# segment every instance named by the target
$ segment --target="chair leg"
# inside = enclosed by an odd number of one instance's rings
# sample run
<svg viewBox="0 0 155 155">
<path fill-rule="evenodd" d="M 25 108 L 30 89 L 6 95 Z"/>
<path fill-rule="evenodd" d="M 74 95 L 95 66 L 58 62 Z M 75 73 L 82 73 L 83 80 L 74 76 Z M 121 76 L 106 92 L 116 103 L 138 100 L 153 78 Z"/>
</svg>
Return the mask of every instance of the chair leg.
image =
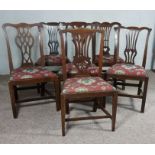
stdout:
<svg viewBox="0 0 155 155">
<path fill-rule="evenodd" d="M 142 94 L 141 93 L 141 89 L 143 82 L 144 81 L 139 81 L 138 89 L 137 94 L 138 95 Z"/>
<path fill-rule="evenodd" d="M 41 96 L 45 96 L 45 83 L 41 83 Z"/>
<path fill-rule="evenodd" d="M 93 112 L 96 112 L 97 111 L 98 103 L 98 98 L 95 98 L 94 101 L 93 108 Z"/>
<path fill-rule="evenodd" d="M 66 114 L 69 114 L 70 112 L 69 108 L 69 104 L 66 100 L 65 106 L 66 104 Z"/>
<path fill-rule="evenodd" d="M 115 77 L 113 80 L 113 85 L 116 89 L 117 85 L 117 79 Z"/>
<path fill-rule="evenodd" d="M 60 101 L 60 85 L 59 80 L 55 81 L 54 82 L 55 93 L 56 101 L 56 109 L 58 112 L 61 108 Z"/>
<path fill-rule="evenodd" d="M 117 104 L 117 93 L 116 91 L 112 97 L 112 131 L 115 131 L 115 126 L 116 118 Z"/>
<path fill-rule="evenodd" d="M 17 87 L 15 85 L 14 87 L 15 99 L 17 102 L 18 98 L 18 94 Z"/>
<path fill-rule="evenodd" d="M 147 92 L 148 82 L 148 78 L 149 77 L 145 78 L 143 91 L 143 95 L 141 108 L 141 112 L 144 113 L 145 105 Z"/>
<path fill-rule="evenodd" d="M 37 83 L 37 92 L 39 95 L 41 91 L 40 90 L 40 85 L 41 84 Z"/>
<path fill-rule="evenodd" d="M 65 98 L 62 94 L 61 96 L 61 116 L 62 130 L 62 136 L 65 136 L 65 112 L 66 114 L 65 109 L 66 109 L 65 102 Z"/>
<path fill-rule="evenodd" d="M 103 105 L 104 109 L 106 106 L 106 97 L 104 96 L 101 101 Z"/>
<path fill-rule="evenodd" d="M 125 90 L 125 80 L 123 80 L 122 83 L 123 83 L 122 86 L 122 90 Z"/>
<path fill-rule="evenodd" d="M 11 103 L 13 115 L 14 118 L 17 118 L 17 107 L 16 103 L 15 94 L 14 87 L 11 81 L 9 81 L 8 84 L 10 95 Z"/>
</svg>

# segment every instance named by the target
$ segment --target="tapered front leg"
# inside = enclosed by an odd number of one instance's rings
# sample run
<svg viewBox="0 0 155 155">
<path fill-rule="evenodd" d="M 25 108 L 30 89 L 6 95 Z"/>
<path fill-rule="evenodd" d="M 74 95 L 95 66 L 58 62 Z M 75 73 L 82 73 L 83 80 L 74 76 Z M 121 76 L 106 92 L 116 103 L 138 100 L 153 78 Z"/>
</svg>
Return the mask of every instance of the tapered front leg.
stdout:
<svg viewBox="0 0 155 155">
<path fill-rule="evenodd" d="M 112 100 L 112 131 L 115 131 L 116 115 L 117 109 L 117 93 L 116 91 L 113 95 Z"/>
<path fill-rule="evenodd" d="M 9 81 L 8 84 L 10 95 L 11 104 L 12 108 L 13 116 L 15 118 L 17 118 L 17 108 L 15 96 L 16 96 L 14 91 L 14 87 L 11 81 Z"/>
<path fill-rule="evenodd" d="M 148 82 L 149 78 L 147 77 L 144 82 L 143 95 L 141 108 L 141 112 L 144 113 L 145 105 L 147 93 Z"/>
</svg>

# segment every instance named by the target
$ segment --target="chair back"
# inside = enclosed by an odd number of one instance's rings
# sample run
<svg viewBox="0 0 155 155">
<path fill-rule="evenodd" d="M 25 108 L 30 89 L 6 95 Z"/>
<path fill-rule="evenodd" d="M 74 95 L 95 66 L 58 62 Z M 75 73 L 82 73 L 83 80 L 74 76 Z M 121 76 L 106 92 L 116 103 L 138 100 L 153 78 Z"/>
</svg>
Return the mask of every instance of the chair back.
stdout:
<svg viewBox="0 0 155 155">
<path fill-rule="evenodd" d="M 48 38 L 48 44 L 47 42 L 49 49 L 49 55 L 58 55 L 59 53 L 59 41 L 58 37 L 59 33 L 58 34 L 59 28 L 59 24 L 61 23 L 57 22 L 49 22 L 47 23 L 42 23 L 45 31 L 47 32 Z"/>
<path fill-rule="evenodd" d="M 139 54 L 142 58 L 142 63 L 141 65 L 145 68 L 147 56 L 148 42 L 151 30 L 150 28 L 146 27 L 133 27 L 135 26 L 127 27 L 122 26 L 115 28 L 116 34 L 115 39 L 115 49 L 117 54 L 117 58 L 121 51 L 122 51 L 124 55 L 125 59 L 125 63 L 130 64 L 135 64 L 136 61 L 135 60 L 139 52 Z M 122 45 L 120 44 L 124 44 L 123 48 L 119 47 Z M 139 48 L 137 48 L 137 44 L 139 44 Z M 140 35 L 141 33 L 141 37 Z"/>
<path fill-rule="evenodd" d="M 91 58 L 92 53 L 91 44 L 94 33 L 98 32 L 101 34 L 100 41 L 100 49 L 104 48 L 103 47 L 103 32 L 98 30 L 93 30 L 84 28 L 81 28 L 77 29 L 72 29 L 60 30 L 61 43 L 62 59 L 63 69 L 63 73 L 64 81 L 67 77 L 66 61 L 65 48 L 65 43 L 64 36 L 66 36 L 66 34 L 70 34 L 72 42 L 69 43 L 72 44 L 74 48 L 70 51 L 73 53 L 73 62 L 72 60 L 73 66 L 74 64 L 78 71 L 79 72 L 75 75 L 78 76 L 90 76 L 89 73 L 88 69 L 92 64 L 92 56 Z M 100 52 L 99 63 L 99 71 L 98 75 L 101 76 L 102 66 L 102 56 L 103 52 Z M 67 50 L 69 50 L 68 48 Z"/>
<path fill-rule="evenodd" d="M 15 52 L 14 54 L 15 51 L 18 55 L 20 53 L 20 58 L 18 66 L 23 67 L 30 66 L 35 64 L 32 58 L 32 54 L 36 56 L 37 53 L 36 53 L 38 49 L 34 46 L 38 45 L 40 47 L 38 47 L 40 51 L 40 54 L 43 58 L 43 51 L 42 32 L 42 25 L 39 23 L 30 24 L 24 23 L 14 24 L 8 23 L 6 23 L 2 26 L 5 33 L 5 37 L 7 46 L 8 56 L 10 72 L 14 69 L 13 61 L 12 56 L 14 56 Z M 42 62 L 41 64 L 42 66 L 44 65 L 44 61 L 42 58 Z M 19 53 L 16 52 L 17 49 L 19 52 Z M 13 45 L 15 46 L 17 47 L 13 47 Z M 34 33 L 35 30 L 35 35 Z M 37 30 L 37 35 L 36 33 Z M 16 31 L 13 31 L 14 30 Z"/>
<path fill-rule="evenodd" d="M 116 60 L 116 52 L 111 50 L 112 45 L 113 45 L 115 44 L 109 41 L 113 41 L 114 42 L 114 33 L 111 32 L 114 31 L 114 28 L 117 27 L 121 26 L 121 24 L 117 22 L 111 22 L 113 23 L 105 22 L 100 23 L 98 22 L 94 22 L 92 23 L 91 24 L 91 28 L 94 29 L 98 29 L 104 31 L 104 47 L 102 51 L 103 51 L 103 55 L 105 56 L 109 56 L 110 54 L 114 55 L 114 59 Z M 97 41 L 96 34 L 93 39 L 92 47 L 93 49 L 93 57 L 95 60 L 96 50 L 96 45 L 97 47 L 96 43 Z M 112 38 L 113 40 L 111 40 Z"/>
</svg>

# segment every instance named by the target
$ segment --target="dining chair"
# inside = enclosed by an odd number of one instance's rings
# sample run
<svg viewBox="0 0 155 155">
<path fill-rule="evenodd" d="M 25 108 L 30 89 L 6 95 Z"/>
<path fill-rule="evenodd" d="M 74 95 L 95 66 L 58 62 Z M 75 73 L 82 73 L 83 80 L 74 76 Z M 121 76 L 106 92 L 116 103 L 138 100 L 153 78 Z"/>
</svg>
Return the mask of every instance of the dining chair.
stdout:
<svg viewBox="0 0 155 155">
<path fill-rule="evenodd" d="M 103 38 L 103 32 L 102 32 L 98 30 L 94 30 L 83 28 L 79 28 L 77 29 L 72 29 L 60 30 L 61 44 L 62 57 L 63 79 L 63 87 L 61 93 L 61 112 L 62 132 L 62 136 L 65 136 L 65 122 L 72 121 L 84 120 L 95 119 L 110 118 L 112 121 L 112 131 L 116 130 L 115 129 L 116 114 L 117 104 L 117 92 L 115 88 L 107 82 L 105 81 L 101 78 L 102 64 L 102 50 L 104 45 Z M 96 108 L 100 108 L 105 114 L 106 115 L 98 116 L 74 117 L 66 117 L 66 104 L 69 102 L 76 100 L 76 99 L 81 101 L 83 99 L 92 98 L 96 99 L 96 101 L 99 101 L 97 99 L 102 97 L 104 96 L 111 96 L 112 98 L 112 114 L 105 109 L 103 103 L 99 102 L 97 102 L 96 106 Z M 100 41 L 100 56 L 99 63 L 98 72 L 95 77 L 90 75 L 95 72 L 94 71 L 92 67 L 92 56 L 91 43 L 90 43 L 93 37 L 94 33 L 98 32 L 97 31 L 99 32 L 101 36 Z M 65 37 L 66 33 L 70 35 L 70 37 L 71 41 L 67 40 L 74 47 L 71 49 L 66 49 L 73 53 L 73 57 L 72 62 L 77 71 L 75 75 L 70 77 L 68 75 L 67 64 L 65 60 L 66 58 L 65 45 Z M 95 71 L 96 73 L 96 68 Z"/>
<path fill-rule="evenodd" d="M 106 73 L 108 68 L 117 63 L 123 63 L 124 61 L 120 56 L 116 57 L 116 51 L 114 47 L 115 45 L 115 37 L 114 28 L 117 27 L 121 26 L 122 25 L 118 22 L 110 22 L 112 23 L 106 22 L 101 22 L 103 23 L 97 22 L 92 22 L 91 25 L 91 29 L 98 29 L 104 31 L 104 47 L 102 51 L 103 51 L 103 56 L 102 60 L 103 66 L 102 72 L 103 70 L 103 78 L 105 79 L 107 78 L 107 74 Z M 94 64 L 98 65 L 98 61 L 99 57 L 97 47 L 97 34 L 95 34 L 92 41 L 93 56 L 93 60 Z M 122 89 L 125 90 L 125 86 L 123 85 L 122 84 Z M 125 80 L 121 81 L 124 83 L 125 83 Z M 111 80 L 110 78 L 109 80 Z"/>
<path fill-rule="evenodd" d="M 44 63 L 45 63 L 44 59 L 41 59 L 41 63 L 40 66 L 35 66 L 35 59 L 38 53 L 42 58 L 44 57 L 43 52 L 42 28 L 42 25 L 39 23 L 30 24 L 26 23 L 22 23 L 14 24 L 10 23 L 6 23 L 2 25 L 5 35 L 6 43 L 7 47 L 8 57 L 10 72 L 10 78 L 8 82 L 8 85 L 9 89 L 13 115 L 14 118 L 17 118 L 18 114 L 18 110 L 21 102 L 26 102 L 44 99 L 49 99 L 53 97 L 51 96 L 46 95 L 38 96 L 33 96 L 33 98 L 31 93 L 30 92 L 31 97 L 30 98 L 20 97 L 20 95 L 19 91 L 24 90 L 29 90 L 27 91 L 28 93 L 30 89 L 38 88 L 38 85 L 42 87 L 42 83 L 49 82 L 50 82 L 54 83 L 55 87 L 55 91 L 56 105 L 57 110 L 60 110 L 60 103 L 59 99 L 60 97 L 59 84 L 58 77 L 54 73 L 47 71 L 44 67 Z"/>
<path fill-rule="evenodd" d="M 123 92 L 118 89 L 118 96 L 136 98 L 142 99 L 141 110 L 141 112 L 144 112 L 145 105 L 147 92 L 148 82 L 149 78 L 145 69 L 147 57 L 148 45 L 149 38 L 151 30 L 150 28 L 144 27 L 133 27 L 135 26 L 127 27 L 121 26 L 117 28 L 115 28 L 116 33 L 115 40 L 116 38 L 115 45 L 117 58 L 119 54 L 124 53 L 124 59 L 125 59 L 124 63 L 117 63 L 115 64 L 110 68 L 107 70 L 108 78 L 113 78 L 113 82 L 115 87 L 117 87 L 117 85 L 120 85 L 134 87 L 138 87 L 137 95 L 133 94 L 129 94 L 128 92 L 123 91 Z M 123 83 L 118 80 L 124 80 L 127 82 Z M 137 82 L 137 83 L 134 82 L 138 81 Z"/>
</svg>

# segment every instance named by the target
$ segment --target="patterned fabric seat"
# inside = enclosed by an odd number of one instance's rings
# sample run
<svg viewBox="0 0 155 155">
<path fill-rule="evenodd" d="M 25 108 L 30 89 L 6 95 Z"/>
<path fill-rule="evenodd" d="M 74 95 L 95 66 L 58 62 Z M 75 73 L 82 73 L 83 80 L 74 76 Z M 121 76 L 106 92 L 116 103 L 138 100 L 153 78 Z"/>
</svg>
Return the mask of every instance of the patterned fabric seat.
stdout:
<svg viewBox="0 0 155 155">
<path fill-rule="evenodd" d="M 92 93 L 97 92 L 110 92 L 116 89 L 111 85 L 102 79 L 103 78 L 97 77 L 83 77 L 79 78 L 79 77 L 77 78 L 71 78 L 66 80 L 64 84 L 64 87 L 62 91 L 63 94 L 68 94 L 81 93 L 85 92 L 85 93 L 89 92 L 88 93 L 94 92 Z"/>
<path fill-rule="evenodd" d="M 121 63 L 123 64 L 116 64 L 109 68 L 107 72 L 108 74 L 113 75 L 121 75 L 132 76 L 136 77 L 135 76 L 141 77 L 145 77 L 146 76 L 146 72 L 144 68 L 141 66 L 130 64 L 125 64 Z"/>
<path fill-rule="evenodd" d="M 76 66 L 71 63 L 69 63 L 66 65 L 66 69 L 67 73 L 73 75 L 78 73 L 78 68 L 77 70 Z M 91 76 L 97 76 L 99 72 L 99 67 L 95 66 L 97 65 L 92 64 L 89 68 L 88 66 L 87 72 L 88 70 L 88 74 L 89 72 Z M 60 70 L 59 74 L 62 74 L 62 70 Z"/>
<path fill-rule="evenodd" d="M 11 74 L 10 80 L 13 81 L 19 81 L 33 79 L 40 79 L 48 77 L 49 78 L 55 78 L 57 77 L 56 74 L 53 73 L 47 70 L 42 67 L 21 67 L 19 68 L 18 68 L 12 71 Z"/>
<path fill-rule="evenodd" d="M 61 66 L 62 64 L 62 60 L 61 55 L 45 55 L 45 66 Z M 41 62 L 41 58 L 39 58 L 37 62 L 38 66 Z M 68 64 L 70 62 L 68 58 L 66 61 Z"/>
<path fill-rule="evenodd" d="M 110 66 L 114 65 L 114 55 L 106 55 L 108 56 L 103 56 L 103 60 L 102 61 L 104 65 L 106 65 Z M 123 59 L 119 57 L 117 61 L 117 63 L 122 63 L 125 61 Z M 95 64 L 97 64 L 98 63 L 99 55 L 96 55 L 95 58 Z"/>
</svg>

